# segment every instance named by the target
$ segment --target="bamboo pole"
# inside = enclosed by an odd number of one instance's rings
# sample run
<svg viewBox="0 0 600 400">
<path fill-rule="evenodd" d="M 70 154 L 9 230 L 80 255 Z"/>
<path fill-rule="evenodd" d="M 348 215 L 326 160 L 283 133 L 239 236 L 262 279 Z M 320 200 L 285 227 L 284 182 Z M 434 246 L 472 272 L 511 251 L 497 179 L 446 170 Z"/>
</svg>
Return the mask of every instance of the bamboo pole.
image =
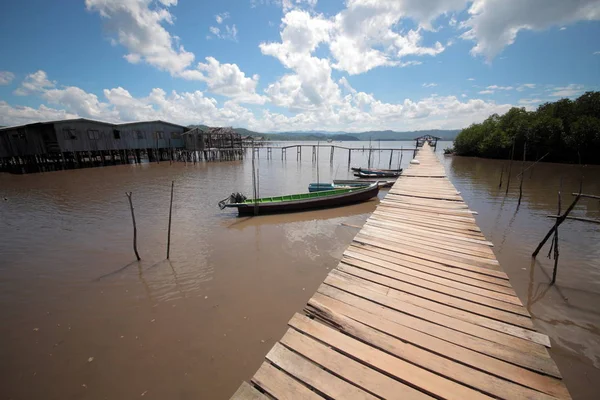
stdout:
<svg viewBox="0 0 600 400">
<path fill-rule="evenodd" d="M 543 246 L 550 237 L 556 230 L 560 224 L 562 224 L 568 215 L 573 209 L 581 197 L 581 195 L 579 194 L 565 212 L 565 213 L 558 218 L 557 219 L 554 226 L 551 228 L 544 238 L 537 247 L 532 256 L 535 258 Z"/>
<path fill-rule="evenodd" d="M 174 181 L 172 181 L 171 191 L 170 202 L 169 216 L 168 223 L 168 227 L 167 248 L 167 254 L 166 258 L 169 259 L 170 253 L 170 242 L 171 232 L 172 212 L 173 199 L 174 185 Z"/>
<path fill-rule="evenodd" d="M 500 179 L 498 188 L 501 189 L 502 185 L 503 177 L 504 168 L 504 164 L 502 164 L 501 171 Z"/>
<path fill-rule="evenodd" d="M 591 223 L 600 224 L 600 220 L 590 219 L 592 218 L 574 217 L 569 216 L 565 218 L 568 220 L 572 220 Z M 548 215 L 545 217 L 550 218 L 558 218 L 561 216 L 559 215 Z"/>
<path fill-rule="evenodd" d="M 600 200 L 600 196 L 586 194 L 578 193 L 572 193 L 572 196 L 579 196 L 585 198 L 597 199 Z"/>
<path fill-rule="evenodd" d="M 505 195 L 507 195 L 509 190 L 511 174 L 513 158 L 514 158 L 514 152 L 515 146 L 516 138 L 517 137 L 513 138 L 513 143 L 511 153 L 511 158 L 509 164 L 508 177 L 506 190 Z"/>
<path fill-rule="evenodd" d="M 394 149 L 390 150 L 390 156 L 388 169 L 391 169 L 392 163 L 393 154 L 393 150 Z"/>
<path fill-rule="evenodd" d="M 559 247 L 558 240 L 558 225 L 557 227 L 554 236 L 554 263 L 553 274 L 551 284 L 555 284 L 557 272 L 559 255 L 558 245 Z M 559 190 L 558 193 L 558 210 L 557 214 L 560 215 L 561 211 L 561 190 Z M 559 186 L 562 186 L 562 182 L 561 180 L 561 185 Z"/>
<path fill-rule="evenodd" d="M 128 199 L 130 207 L 132 217 L 134 233 L 133 234 L 133 246 L 136 257 L 139 262 L 141 259 L 138 252 L 137 247 L 137 230 L 134 212 L 134 208 L 132 202 L 132 192 L 127 192 L 125 193 Z"/>
<path fill-rule="evenodd" d="M 526 158 L 527 141 L 526 143 L 525 141 L 524 146 L 523 155 L 523 159 L 520 177 L 521 179 L 520 178 L 519 194 L 518 205 L 520 205 L 522 197 L 522 192 L 524 173 L 524 169 Z"/>
<path fill-rule="evenodd" d="M 256 180 L 255 165 L 255 156 L 254 143 L 254 139 L 252 142 L 252 181 L 253 187 L 254 209 L 254 216 L 258 215 L 258 211 L 257 192 Z"/>
</svg>

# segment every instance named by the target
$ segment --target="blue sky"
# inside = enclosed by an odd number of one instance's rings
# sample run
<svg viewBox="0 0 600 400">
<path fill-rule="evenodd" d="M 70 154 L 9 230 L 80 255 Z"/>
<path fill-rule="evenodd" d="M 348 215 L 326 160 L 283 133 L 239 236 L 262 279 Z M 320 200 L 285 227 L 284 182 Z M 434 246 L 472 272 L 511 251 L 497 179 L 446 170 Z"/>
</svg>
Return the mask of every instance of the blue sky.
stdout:
<svg viewBox="0 0 600 400">
<path fill-rule="evenodd" d="M 460 128 L 516 105 L 532 109 L 541 103 L 600 89 L 600 44 L 600 0 L 565 1 L 561 0 L 385 0 L 375 1 L 277 0 L 198 1 L 184 0 L 91 0 L 54 2 L 21 0 L 3 2 L 0 24 L 0 125 L 12 125 L 44 120 L 80 117 L 111 121 L 162 119 L 183 124 L 229 125 L 263 131 L 309 130 L 356 131 L 375 129 L 407 130 L 437 128 Z"/>
</svg>

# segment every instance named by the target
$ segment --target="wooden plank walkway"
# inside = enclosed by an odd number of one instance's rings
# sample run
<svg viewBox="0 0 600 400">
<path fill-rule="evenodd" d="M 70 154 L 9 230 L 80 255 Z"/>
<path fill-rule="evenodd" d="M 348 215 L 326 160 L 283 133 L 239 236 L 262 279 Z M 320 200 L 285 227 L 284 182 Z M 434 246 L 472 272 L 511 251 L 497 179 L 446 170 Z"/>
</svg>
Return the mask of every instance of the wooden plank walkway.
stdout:
<svg viewBox="0 0 600 400">
<path fill-rule="evenodd" d="M 426 143 L 418 153 L 419 165 L 410 165 L 384 198 L 345 252 L 338 267 L 332 270 L 308 303 L 303 314 L 294 315 L 284 336 L 271 350 L 251 381 L 242 385 L 231 399 L 378 399 L 423 399 L 427 398 L 460 399 L 496 398 L 527 399 L 569 399 L 570 395 L 561 378 L 560 372 L 548 353 L 549 338 L 535 330 L 530 316 L 515 293 L 492 251 L 493 244 L 487 241 L 476 224 L 473 214 L 446 176 L 445 169 Z"/>
</svg>

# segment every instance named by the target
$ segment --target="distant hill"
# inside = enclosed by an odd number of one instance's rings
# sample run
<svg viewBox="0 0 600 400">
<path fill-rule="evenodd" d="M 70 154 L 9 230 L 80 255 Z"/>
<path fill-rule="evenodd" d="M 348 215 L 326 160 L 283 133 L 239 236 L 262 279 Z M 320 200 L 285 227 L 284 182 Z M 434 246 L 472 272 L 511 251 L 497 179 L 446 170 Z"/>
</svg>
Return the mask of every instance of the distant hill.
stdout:
<svg viewBox="0 0 600 400">
<path fill-rule="evenodd" d="M 331 139 L 338 141 L 367 141 L 371 140 L 375 141 L 379 140 L 383 141 L 400 140 L 412 140 L 416 137 L 429 134 L 430 135 L 439 137 L 443 140 L 453 140 L 461 130 L 443 130 L 397 131 L 388 130 L 378 131 L 368 131 L 356 133 L 352 133 L 341 131 L 334 132 L 320 131 L 301 131 L 279 132 L 262 133 L 253 131 L 243 128 L 234 128 L 235 131 L 243 136 L 262 137 L 268 140 L 279 141 L 295 140 L 300 141 L 307 140 L 314 141 Z M 189 125 L 190 128 L 198 128 L 205 130 L 209 126 L 200 125 Z"/>
</svg>

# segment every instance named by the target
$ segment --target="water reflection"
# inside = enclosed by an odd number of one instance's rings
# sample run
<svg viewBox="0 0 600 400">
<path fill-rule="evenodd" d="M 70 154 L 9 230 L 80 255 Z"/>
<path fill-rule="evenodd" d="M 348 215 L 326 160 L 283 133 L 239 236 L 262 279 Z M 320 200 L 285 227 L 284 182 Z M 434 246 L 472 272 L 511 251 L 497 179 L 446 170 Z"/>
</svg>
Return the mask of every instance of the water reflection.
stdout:
<svg viewBox="0 0 600 400">
<path fill-rule="evenodd" d="M 149 164 L 66 171 L 22 176 L 0 175 L 0 187 L 8 201 L 0 202 L 0 311 L 3 318 L 0 335 L 0 373 L 4 378 L 0 393 L 4 398 L 136 398 L 146 391 L 149 398 L 226 398 L 257 369 L 271 345 L 284 333 L 289 317 L 302 308 L 351 241 L 357 231 L 341 224 L 361 225 L 376 206 L 377 200 L 342 208 L 254 218 L 238 218 L 234 212 L 218 210 L 217 202 L 233 191 L 252 193 L 250 160 L 207 164 Z M 595 376 L 591 365 L 599 365 L 598 310 L 600 281 L 598 227 L 566 221 L 561 228 L 561 254 L 558 285 L 548 287 L 552 263 L 541 256 L 532 269 L 530 254 L 552 223 L 545 215 L 555 213 L 558 178 L 562 175 L 565 194 L 577 189 L 579 174 L 577 167 L 540 164 L 531 169 L 524 182 L 524 200 L 516 214 L 516 184 L 514 178 L 509 197 L 497 188 L 502 163 L 494 160 L 443 158 L 452 180 L 472 209 L 479 212 L 476 218 L 515 287 L 541 329 L 553 338 L 553 352 L 565 376 L 585 391 L 594 385 L 580 385 L 577 376 Z M 305 192 L 309 183 L 316 180 L 316 168 L 305 148 L 301 162 L 290 151 L 286 161 L 276 149 L 268 160 L 263 149 L 258 161 L 262 196 Z M 329 151 L 320 151 L 320 181 L 352 178 L 345 151 L 335 152 L 333 165 L 329 161 Z M 132 190 L 138 228 L 138 246 L 142 261 L 133 263 L 131 218 L 125 192 Z M 170 183 L 175 179 L 171 260 L 165 261 Z M 600 194 L 600 170 L 588 167 L 584 190 Z M 574 212 L 590 218 L 600 218 L 599 202 L 581 202 Z M 374 153 L 375 167 L 388 168 L 389 152 Z M 366 165 L 369 151 L 352 153 L 352 166 Z M 411 147 L 411 142 L 384 142 L 381 147 Z M 410 162 L 411 153 L 403 154 L 403 168 Z"/>
<path fill-rule="evenodd" d="M 507 161 L 457 157 L 443 158 L 452 180 L 471 209 L 478 211 L 476 219 L 487 239 L 495 243 L 494 252 L 509 276 L 512 284 L 539 328 L 551 337 L 553 344 L 551 351 L 575 398 L 597 398 L 600 390 L 597 385 L 581 385 L 600 378 L 600 337 L 599 333 L 600 319 L 600 265 L 599 226 L 582 222 L 566 221 L 559 229 L 560 258 L 556 285 L 550 285 L 554 261 L 546 257 L 550 247 L 549 241 L 534 261 L 530 255 L 555 221 L 546 217 L 557 213 L 557 192 L 561 187 L 563 211 L 573 200 L 571 193 L 579 190 L 581 171 L 580 166 L 538 163 L 524 174 L 523 198 L 519 208 L 518 203 L 520 166 L 513 165 L 511 184 L 506 196 Z M 585 192 L 600 193 L 600 167 L 587 165 L 583 185 Z M 586 201 L 576 206 L 572 215 L 600 219 L 600 201 Z M 498 188 L 503 164 L 504 168 L 504 180 L 502 188 Z"/>
</svg>

